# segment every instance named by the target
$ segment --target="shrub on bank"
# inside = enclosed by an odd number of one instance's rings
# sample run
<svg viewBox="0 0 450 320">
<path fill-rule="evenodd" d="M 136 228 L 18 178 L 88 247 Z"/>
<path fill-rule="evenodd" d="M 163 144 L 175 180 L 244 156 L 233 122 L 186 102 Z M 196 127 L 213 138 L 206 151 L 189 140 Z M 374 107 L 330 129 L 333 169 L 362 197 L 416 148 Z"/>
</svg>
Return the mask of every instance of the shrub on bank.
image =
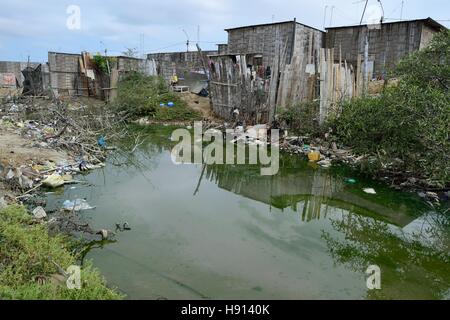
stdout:
<svg viewBox="0 0 450 320">
<path fill-rule="evenodd" d="M 344 104 L 340 116 L 331 121 L 341 141 L 346 144 L 354 147 L 356 152 L 373 154 L 377 156 L 380 164 L 395 162 L 398 169 L 411 175 L 425 179 L 432 185 L 443 187 L 450 185 L 450 97 L 449 93 L 450 81 L 450 32 L 445 31 L 435 36 L 428 48 L 414 53 L 400 62 L 394 73 L 400 80 L 398 86 L 385 89 L 379 96 L 373 97 L 367 96 Z"/>
<path fill-rule="evenodd" d="M 147 117 L 162 121 L 169 120 L 188 120 L 201 118 L 199 114 L 187 107 L 186 103 L 175 93 L 170 91 L 168 86 L 162 77 L 152 76 L 146 76 L 137 72 L 133 72 L 125 78 L 120 81 L 118 85 L 118 96 L 114 103 L 118 111 L 125 112 L 130 118 L 135 119 L 141 117 Z M 173 107 L 160 106 L 162 103 L 166 105 L 170 102 L 174 103 Z"/>
<path fill-rule="evenodd" d="M 310 134 L 314 135 L 320 132 L 319 121 L 318 114 L 319 116 L 319 101 L 315 102 L 305 102 L 294 105 L 282 110 L 278 114 L 278 118 L 281 123 L 283 123 L 283 126 L 288 127 L 296 133 L 301 134 Z"/>
<path fill-rule="evenodd" d="M 34 223 L 31 217 L 22 206 L 10 206 L 0 211 L 0 299 L 48 299 L 52 300 L 67 299 L 119 299 L 123 297 L 115 291 L 107 287 L 104 280 L 97 270 L 89 264 L 84 265 L 81 270 L 82 289 L 68 289 L 64 282 L 58 282 L 55 276 L 58 272 L 54 262 L 66 270 L 70 266 L 76 264 L 76 259 L 70 252 L 68 248 L 68 240 L 61 236 L 49 236 L 45 225 Z"/>
</svg>

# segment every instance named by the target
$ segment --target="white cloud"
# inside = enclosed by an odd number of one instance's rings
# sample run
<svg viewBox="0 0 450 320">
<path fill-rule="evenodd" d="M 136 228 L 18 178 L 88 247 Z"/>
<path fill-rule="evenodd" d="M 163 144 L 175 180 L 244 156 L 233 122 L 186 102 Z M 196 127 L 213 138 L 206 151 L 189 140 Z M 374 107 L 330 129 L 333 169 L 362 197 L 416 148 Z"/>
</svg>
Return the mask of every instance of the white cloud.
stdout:
<svg viewBox="0 0 450 320">
<path fill-rule="evenodd" d="M 316 27 L 322 27 L 324 16 L 324 6 L 329 5 L 327 25 L 330 19 L 330 8 L 334 6 L 333 25 L 345 25 L 359 21 L 364 3 L 354 4 L 354 1 L 346 0 L 190 0 L 130 0 L 90 1 L 86 0 L 36 1 L 29 0 L 11 1 L 1 0 L 0 21 L 1 35 L 8 46 L 0 52 L 0 59 L 12 58 L 30 52 L 42 59 L 47 54 L 41 46 L 46 45 L 52 48 L 76 52 L 83 48 L 98 50 L 100 41 L 115 50 L 122 50 L 126 47 L 139 47 L 139 34 L 145 34 L 145 46 L 147 50 L 166 47 L 172 44 L 180 43 L 169 50 L 184 50 L 186 38 L 182 30 L 186 30 L 193 42 L 197 39 L 197 26 L 200 26 L 200 37 L 204 47 L 212 48 L 213 44 L 207 42 L 226 42 L 227 36 L 223 29 L 237 26 L 271 22 L 274 16 L 275 21 L 290 20 L 296 17 L 298 21 Z M 425 3 L 420 0 L 407 0 L 403 18 L 421 18 L 429 16 L 442 19 L 449 19 L 441 15 L 450 11 L 449 1 L 437 0 L 430 0 Z M 67 31 L 66 24 L 67 15 L 66 7 L 72 4 L 80 5 L 81 11 L 81 31 Z M 399 15 L 398 7 L 402 0 L 384 1 L 386 14 Z M 371 0 L 375 5 L 378 1 Z"/>
</svg>

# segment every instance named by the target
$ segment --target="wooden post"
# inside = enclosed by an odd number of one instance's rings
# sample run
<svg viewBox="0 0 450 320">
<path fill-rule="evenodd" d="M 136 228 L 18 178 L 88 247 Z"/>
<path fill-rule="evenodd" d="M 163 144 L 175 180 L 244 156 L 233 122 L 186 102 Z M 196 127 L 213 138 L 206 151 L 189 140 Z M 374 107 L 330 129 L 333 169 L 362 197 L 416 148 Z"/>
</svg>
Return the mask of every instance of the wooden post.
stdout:
<svg viewBox="0 0 450 320">
<path fill-rule="evenodd" d="M 213 110 L 213 103 L 211 91 L 212 91 L 211 88 L 210 80 L 211 82 L 212 71 L 210 67 L 205 60 L 205 58 L 200 47 L 198 43 L 196 45 L 198 52 L 199 55 L 202 62 L 202 66 L 205 74 L 207 78 L 207 82 L 209 91 L 208 94 L 210 102 L 210 109 Z"/>
</svg>

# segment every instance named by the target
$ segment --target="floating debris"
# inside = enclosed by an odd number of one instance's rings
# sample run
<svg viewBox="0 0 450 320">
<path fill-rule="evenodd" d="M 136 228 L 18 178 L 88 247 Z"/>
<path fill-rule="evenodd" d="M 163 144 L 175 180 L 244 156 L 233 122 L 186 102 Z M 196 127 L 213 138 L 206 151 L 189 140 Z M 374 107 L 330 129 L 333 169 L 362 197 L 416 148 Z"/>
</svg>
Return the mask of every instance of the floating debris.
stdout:
<svg viewBox="0 0 450 320">
<path fill-rule="evenodd" d="M 370 188 L 364 188 L 363 191 L 368 194 L 377 194 L 375 190 L 376 189 Z"/>
<path fill-rule="evenodd" d="M 32 211 L 34 218 L 39 219 L 43 219 L 47 217 L 47 215 L 43 207 L 39 206 Z"/>
<path fill-rule="evenodd" d="M 86 200 L 82 199 L 77 199 L 73 201 L 69 200 L 64 201 L 63 205 L 63 209 L 67 211 L 81 211 L 95 209 L 95 207 L 90 206 Z"/>
<path fill-rule="evenodd" d="M 58 174 L 53 174 L 49 176 L 44 180 L 42 182 L 43 185 L 48 187 L 55 188 L 59 187 L 65 184 L 66 182 L 62 176 Z"/>
</svg>

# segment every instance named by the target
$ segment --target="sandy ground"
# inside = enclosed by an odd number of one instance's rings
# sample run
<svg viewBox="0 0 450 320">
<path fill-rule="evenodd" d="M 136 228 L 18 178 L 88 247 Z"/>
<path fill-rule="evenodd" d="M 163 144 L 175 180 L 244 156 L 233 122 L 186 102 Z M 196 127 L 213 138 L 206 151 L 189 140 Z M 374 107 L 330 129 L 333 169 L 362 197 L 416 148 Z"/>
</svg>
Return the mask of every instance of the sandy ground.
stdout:
<svg viewBox="0 0 450 320">
<path fill-rule="evenodd" d="M 40 148 L 33 146 L 34 142 L 21 137 L 21 136 L 14 132 L 10 132 L 0 129 L 0 161 L 3 166 L 11 166 L 16 167 L 25 164 L 44 162 L 44 161 L 61 162 L 68 158 L 67 152 L 62 151 L 57 151 L 50 149 Z"/>
<path fill-rule="evenodd" d="M 62 163 L 70 158 L 65 151 L 57 151 L 50 149 L 40 148 L 33 146 L 34 142 L 32 140 L 28 140 L 20 136 L 17 132 L 5 129 L 0 127 L 0 174 L 1 176 L 5 175 L 8 167 L 16 168 L 22 165 L 26 165 L 43 163 L 49 161 L 56 163 Z M 0 184 L 0 198 L 7 194 L 11 194 L 11 192 L 5 189 L 1 181 Z"/>
<path fill-rule="evenodd" d="M 16 127 L 4 126 L 0 121 L 0 178 L 6 175 L 8 168 L 14 168 L 26 165 L 42 164 L 48 161 L 53 162 L 57 164 L 66 162 L 71 157 L 64 151 L 60 150 L 56 150 L 40 147 L 32 139 L 28 139 L 20 135 L 20 129 Z M 210 106 L 210 102 L 209 98 L 201 97 L 195 94 L 189 93 L 184 93 L 180 96 L 187 103 L 189 107 L 201 113 L 203 117 L 209 120 L 215 120 Z M 105 104 L 94 99 L 84 99 L 86 100 L 76 99 L 70 99 L 70 105 L 87 104 Z M 6 194 L 11 194 L 11 192 L 5 189 L 0 179 L 0 198 Z M 49 100 L 40 102 L 44 105 L 49 103 Z"/>
<path fill-rule="evenodd" d="M 180 97 L 186 102 L 189 107 L 196 111 L 200 112 L 203 116 L 203 118 L 205 118 L 211 120 L 218 120 L 218 119 L 214 117 L 211 106 L 210 105 L 210 101 L 209 97 L 202 97 L 192 93 L 179 93 Z"/>
</svg>

